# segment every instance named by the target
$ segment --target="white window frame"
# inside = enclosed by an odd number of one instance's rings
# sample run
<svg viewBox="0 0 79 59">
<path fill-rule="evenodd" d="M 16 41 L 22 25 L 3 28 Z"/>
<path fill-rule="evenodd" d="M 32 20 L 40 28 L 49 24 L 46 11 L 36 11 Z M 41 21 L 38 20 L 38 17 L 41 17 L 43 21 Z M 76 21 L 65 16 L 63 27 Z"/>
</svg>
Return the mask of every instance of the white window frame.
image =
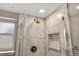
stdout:
<svg viewBox="0 0 79 59">
<path fill-rule="evenodd" d="M 7 33 L 0 33 L 0 35 L 14 35 L 14 44 L 13 42 L 14 46 L 13 44 L 14 48 L 13 52 L 11 51 L 7 52 L 9 51 L 1 51 L 0 53 L 14 53 L 15 56 L 16 45 L 17 33 L 17 23 L 18 25 L 17 19 L 6 17 L 4 17 L 0 16 L 0 22 L 7 23 L 14 23 L 15 24 L 14 33 L 15 34 Z"/>
</svg>

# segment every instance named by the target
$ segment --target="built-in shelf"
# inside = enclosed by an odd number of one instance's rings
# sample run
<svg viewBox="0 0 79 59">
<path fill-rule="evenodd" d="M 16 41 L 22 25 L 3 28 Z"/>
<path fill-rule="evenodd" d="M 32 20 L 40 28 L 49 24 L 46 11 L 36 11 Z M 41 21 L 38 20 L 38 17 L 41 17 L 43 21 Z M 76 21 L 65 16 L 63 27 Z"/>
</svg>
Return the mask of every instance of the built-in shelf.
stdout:
<svg viewBox="0 0 79 59">
<path fill-rule="evenodd" d="M 48 34 L 48 40 L 49 38 L 48 45 L 48 49 L 51 49 L 53 52 L 53 50 L 57 52 L 60 52 L 61 48 L 60 47 L 60 33 L 51 33 L 53 34 Z"/>
</svg>

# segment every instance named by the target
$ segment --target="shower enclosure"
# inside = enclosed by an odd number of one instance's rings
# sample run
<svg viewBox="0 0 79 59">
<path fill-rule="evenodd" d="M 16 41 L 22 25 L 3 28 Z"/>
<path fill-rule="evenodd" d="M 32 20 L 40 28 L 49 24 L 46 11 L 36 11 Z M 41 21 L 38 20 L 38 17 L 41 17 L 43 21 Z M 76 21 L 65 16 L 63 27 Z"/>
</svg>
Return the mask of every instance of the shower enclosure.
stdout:
<svg viewBox="0 0 79 59">
<path fill-rule="evenodd" d="M 57 56 L 62 55 L 60 56 L 65 55 L 63 56 L 67 55 L 66 50 L 67 46 L 66 37 L 65 22 L 64 16 L 63 16 L 58 19 L 57 18 L 58 22 L 54 25 L 51 27 L 54 29 L 50 30 L 50 28 L 46 29 L 46 21 L 45 23 L 46 19 L 35 17 L 28 16 L 20 15 L 21 18 L 18 19 L 22 20 L 18 23 L 20 25 L 18 30 L 19 34 L 17 39 L 18 39 L 17 43 L 18 43 L 16 47 L 16 51 L 17 49 L 16 54 L 16 55 L 23 56 L 23 55 L 26 56 L 49 56 L 47 55 L 52 56 Z M 22 18 L 23 16 L 23 20 Z M 30 18 L 30 22 L 29 20 Z M 51 31 L 53 32 L 50 32 Z"/>
<path fill-rule="evenodd" d="M 79 39 L 77 38 L 79 38 L 78 34 L 79 36 L 78 24 L 79 26 L 78 22 L 79 16 L 78 10 L 75 10 L 74 7 L 75 6 L 79 5 L 77 4 L 72 4 L 68 3 L 70 4 L 64 4 L 53 13 L 49 16 L 45 18 L 31 16 L 23 14 L 19 14 L 17 18 L 16 19 L 12 18 L 10 18 L 0 17 L 0 55 L 13 56 L 73 56 L 78 55 L 79 57 Z"/>
<path fill-rule="evenodd" d="M 46 18 L 35 17 L 26 15 L 19 15 L 18 29 L 17 38 L 16 47 L 16 51 L 15 55 L 24 56 L 64 56 L 71 55 L 69 56 L 73 55 L 72 50 L 71 38 L 70 33 L 69 20 L 68 11 L 67 6 L 68 8 L 67 4 L 63 4 L 65 5 L 61 6 L 61 8 L 60 8 L 54 13 L 50 16 Z"/>
</svg>

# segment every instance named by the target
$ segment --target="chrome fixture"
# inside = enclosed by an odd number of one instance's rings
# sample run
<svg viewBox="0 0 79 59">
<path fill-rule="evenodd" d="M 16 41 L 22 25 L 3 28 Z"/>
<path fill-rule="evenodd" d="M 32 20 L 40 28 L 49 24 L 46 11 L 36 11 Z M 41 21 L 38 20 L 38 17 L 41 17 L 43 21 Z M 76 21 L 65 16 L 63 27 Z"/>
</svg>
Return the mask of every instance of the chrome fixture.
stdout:
<svg viewBox="0 0 79 59">
<path fill-rule="evenodd" d="M 40 22 L 37 17 L 34 19 L 34 23 L 35 22 L 39 24 Z"/>
</svg>

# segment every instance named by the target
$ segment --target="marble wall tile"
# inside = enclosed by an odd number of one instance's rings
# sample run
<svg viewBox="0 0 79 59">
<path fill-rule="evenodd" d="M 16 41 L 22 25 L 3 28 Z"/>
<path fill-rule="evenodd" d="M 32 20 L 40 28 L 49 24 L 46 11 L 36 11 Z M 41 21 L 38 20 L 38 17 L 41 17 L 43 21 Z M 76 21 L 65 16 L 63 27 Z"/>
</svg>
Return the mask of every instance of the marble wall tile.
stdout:
<svg viewBox="0 0 79 59">
<path fill-rule="evenodd" d="M 33 22 L 36 17 L 34 17 L 26 15 L 22 15 L 18 16 L 20 17 L 19 21 L 19 25 L 22 21 L 24 27 L 22 28 L 23 30 L 23 34 L 20 35 L 22 35 L 21 44 L 22 44 L 20 49 L 21 51 L 20 50 L 21 54 L 20 55 L 28 56 L 37 55 L 45 55 L 45 20 L 41 18 L 38 18 L 40 22 L 39 24 L 35 23 L 33 23 Z M 36 46 L 38 50 L 37 51 L 36 53 L 32 53 L 30 50 L 32 46 Z M 21 41 L 19 39 L 19 35 L 17 40 L 19 41 L 17 42 Z M 20 30 L 18 33 L 19 34 Z M 18 44 L 17 43 L 17 45 L 18 45 Z M 18 46 L 18 48 L 19 48 L 19 47 Z M 18 49 L 17 48 L 17 50 L 18 50 Z"/>
<path fill-rule="evenodd" d="M 46 18 L 46 48 L 47 48 L 46 50 L 47 52 L 46 53 L 48 53 L 48 34 L 53 34 L 54 33 L 60 32 L 61 35 L 60 35 L 60 38 L 62 42 L 62 49 L 64 47 L 65 48 L 66 47 L 66 48 L 70 48 L 69 50 L 69 55 L 72 55 L 72 50 L 71 47 L 72 47 L 72 44 L 71 44 L 70 27 L 69 26 L 68 10 L 67 10 L 67 4 L 65 4 L 59 8 L 58 10 L 55 11 L 53 14 L 48 17 L 48 18 Z M 64 40 L 63 39 L 66 38 L 66 37 L 63 36 L 64 33 L 63 33 L 63 30 L 65 26 L 65 29 L 67 34 L 68 33 L 68 38 L 67 38 L 67 42 L 66 42 L 66 39 Z M 65 20 L 64 20 L 64 23 L 62 21 L 61 17 L 58 17 L 60 15 L 60 16 L 64 16 L 64 18 Z M 60 25 L 60 23 L 62 24 L 63 23 L 63 26 Z M 66 44 L 64 44 L 66 42 Z M 67 45 L 67 44 L 69 44 Z M 64 43 L 63 42 L 64 42 Z M 53 55 L 53 54 L 52 55 Z M 61 54 L 60 55 L 61 55 Z"/>
</svg>

